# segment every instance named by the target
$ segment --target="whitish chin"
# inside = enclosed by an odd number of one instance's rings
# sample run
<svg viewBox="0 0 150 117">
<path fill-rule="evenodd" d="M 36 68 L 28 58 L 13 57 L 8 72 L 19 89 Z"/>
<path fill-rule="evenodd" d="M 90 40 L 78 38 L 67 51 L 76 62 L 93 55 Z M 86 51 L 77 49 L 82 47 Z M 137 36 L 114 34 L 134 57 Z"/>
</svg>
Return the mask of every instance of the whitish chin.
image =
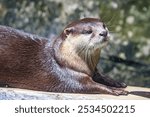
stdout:
<svg viewBox="0 0 150 117">
<path fill-rule="evenodd" d="M 108 42 L 106 41 L 104 42 L 92 43 L 92 41 L 89 45 L 89 47 L 92 48 L 94 47 L 96 49 L 100 49 L 106 46 L 107 46 Z"/>
<path fill-rule="evenodd" d="M 107 45 L 108 43 L 108 41 L 104 41 L 106 42 L 102 42 L 102 44 L 101 44 L 103 47 Z"/>
<path fill-rule="evenodd" d="M 103 43 L 104 41 L 104 43 L 109 41 L 109 39 L 108 38 L 104 38 L 102 41 Z"/>
<path fill-rule="evenodd" d="M 104 38 L 102 39 L 91 39 L 89 45 L 91 47 L 97 48 L 101 48 L 105 47 L 108 43 L 108 38 Z"/>
</svg>

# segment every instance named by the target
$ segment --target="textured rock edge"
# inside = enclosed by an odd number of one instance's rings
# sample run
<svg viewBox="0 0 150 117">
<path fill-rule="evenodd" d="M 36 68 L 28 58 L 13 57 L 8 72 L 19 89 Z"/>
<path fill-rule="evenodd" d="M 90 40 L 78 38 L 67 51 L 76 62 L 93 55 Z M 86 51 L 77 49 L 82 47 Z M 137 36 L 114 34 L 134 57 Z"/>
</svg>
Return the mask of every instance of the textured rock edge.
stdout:
<svg viewBox="0 0 150 117">
<path fill-rule="evenodd" d="M 150 98 L 141 96 L 130 94 L 126 96 L 116 96 L 100 94 L 81 94 L 65 93 L 61 93 L 45 92 L 29 90 L 24 89 L 10 88 L 0 88 L 0 100 L 113 100 L 111 99 L 116 100 L 145 100 L 150 99 Z M 150 94 L 150 88 L 135 87 L 129 86 L 125 89 L 125 90 L 133 92 L 137 92 L 139 93 L 146 92 L 149 96 Z"/>
</svg>

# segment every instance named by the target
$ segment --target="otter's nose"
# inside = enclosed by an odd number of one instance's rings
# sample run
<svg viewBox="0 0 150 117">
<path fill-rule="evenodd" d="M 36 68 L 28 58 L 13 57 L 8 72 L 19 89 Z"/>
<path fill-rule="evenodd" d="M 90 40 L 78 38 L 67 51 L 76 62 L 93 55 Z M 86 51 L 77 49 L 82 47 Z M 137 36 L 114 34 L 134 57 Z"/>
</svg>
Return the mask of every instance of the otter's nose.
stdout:
<svg viewBox="0 0 150 117">
<path fill-rule="evenodd" d="M 108 35 L 107 31 L 103 31 L 98 35 L 105 37 L 107 37 L 107 33 Z"/>
</svg>

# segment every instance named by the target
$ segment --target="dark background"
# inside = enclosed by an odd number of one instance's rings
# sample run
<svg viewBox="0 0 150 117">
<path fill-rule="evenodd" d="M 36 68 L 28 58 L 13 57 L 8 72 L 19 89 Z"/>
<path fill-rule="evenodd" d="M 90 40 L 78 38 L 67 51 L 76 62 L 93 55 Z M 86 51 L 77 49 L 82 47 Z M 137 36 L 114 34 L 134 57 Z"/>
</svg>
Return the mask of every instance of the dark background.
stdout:
<svg viewBox="0 0 150 117">
<path fill-rule="evenodd" d="M 101 18 L 106 24 L 111 34 L 111 40 L 108 46 L 102 51 L 100 63 L 99 63 L 98 67 L 115 79 L 119 80 L 124 81 L 129 85 L 142 86 L 146 87 L 150 87 L 150 22 L 150 0 L 0 0 L 0 24 L 10 26 L 31 33 L 51 38 L 56 35 L 59 35 L 60 33 L 66 25 L 73 20 L 79 19 L 85 17 L 92 17 Z"/>
</svg>

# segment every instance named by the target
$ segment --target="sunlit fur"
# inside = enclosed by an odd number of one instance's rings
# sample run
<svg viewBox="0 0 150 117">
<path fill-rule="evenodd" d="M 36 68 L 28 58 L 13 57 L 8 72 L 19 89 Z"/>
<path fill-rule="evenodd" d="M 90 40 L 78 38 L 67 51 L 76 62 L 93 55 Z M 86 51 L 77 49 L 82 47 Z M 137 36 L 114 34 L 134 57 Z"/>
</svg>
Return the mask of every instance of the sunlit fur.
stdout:
<svg viewBox="0 0 150 117">
<path fill-rule="evenodd" d="M 99 33 L 104 30 L 108 31 L 108 29 L 104 29 L 103 27 L 99 27 L 103 24 L 99 23 L 98 25 L 94 25 L 93 27 L 89 27 L 94 31 L 90 34 L 83 34 L 75 30 L 75 34 L 74 32 L 68 34 L 65 39 L 62 45 L 61 50 L 62 55 L 64 59 L 66 59 L 68 65 L 73 66 L 73 65 L 77 66 L 76 62 L 80 61 L 80 64 L 78 66 L 79 69 L 87 69 L 84 71 L 89 71 L 93 72 L 98 63 L 100 56 L 101 49 L 106 46 L 108 42 L 108 39 L 109 33 L 107 37 L 100 36 Z M 69 30 L 74 30 L 74 27 L 69 27 Z M 87 25 L 85 24 L 84 28 L 86 28 L 88 27 L 88 23 Z M 75 28 L 77 28 L 76 25 Z M 96 29 L 98 30 L 93 30 Z M 82 60 L 82 64 L 81 62 Z"/>
</svg>

